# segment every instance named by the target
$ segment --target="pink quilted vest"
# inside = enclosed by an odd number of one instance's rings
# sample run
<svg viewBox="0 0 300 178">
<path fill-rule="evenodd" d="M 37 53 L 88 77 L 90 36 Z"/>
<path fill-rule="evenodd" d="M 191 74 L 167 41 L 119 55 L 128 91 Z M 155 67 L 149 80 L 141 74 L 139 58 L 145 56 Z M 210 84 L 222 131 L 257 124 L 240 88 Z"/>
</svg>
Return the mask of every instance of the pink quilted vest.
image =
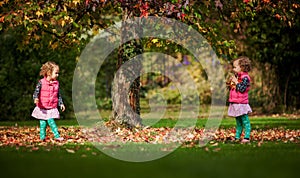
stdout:
<svg viewBox="0 0 300 178">
<path fill-rule="evenodd" d="M 251 86 L 247 87 L 246 91 L 242 93 L 241 93 L 234 88 L 230 90 L 229 97 L 229 102 L 234 103 L 244 104 L 248 104 L 249 103 L 248 98 L 248 92 L 250 88 L 250 87 Z M 238 73 L 238 80 L 240 81 L 245 77 L 247 77 L 249 79 L 249 83 L 251 81 L 250 77 L 247 72 L 240 72 L 242 73 Z"/>
<path fill-rule="evenodd" d="M 50 83 L 51 82 L 45 79 L 47 78 L 44 78 L 40 80 L 42 85 L 41 86 L 40 94 L 39 99 L 38 105 L 37 106 L 41 108 L 48 109 L 52 109 L 57 107 L 58 103 L 58 102 L 59 82 L 57 80 L 53 81 Z"/>
</svg>

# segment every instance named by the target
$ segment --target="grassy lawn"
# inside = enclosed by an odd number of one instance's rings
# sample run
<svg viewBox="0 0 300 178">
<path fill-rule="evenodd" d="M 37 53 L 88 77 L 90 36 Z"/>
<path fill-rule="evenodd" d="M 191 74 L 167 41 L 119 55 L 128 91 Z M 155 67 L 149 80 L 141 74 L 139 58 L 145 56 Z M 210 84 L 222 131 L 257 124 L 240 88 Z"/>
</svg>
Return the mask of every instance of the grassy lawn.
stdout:
<svg viewBox="0 0 300 178">
<path fill-rule="evenodd" d="M 251 117 L 250 115 L 250 120 L 252 128 L 263 129 L 277 128 L 282 127 L 286 129 L 299 129 L 300 127 L 300 118 L 295 119 L 291 119 L 283 117 Z M 156 123 L 151 127 L 174 127 L 177 121 L 176 119 L 161 119 L 160 121 L 156 122 L 156 120 L 148 119 L 143 121 L 147 126 L 147 123 Z M 38 126 L 39 124 L 37 120 L 30 120 L 28 121 L 2 121 L 0 122 L 0 126 Z M 69 119 L 71 120 L 57 120 L 56 122 L 58 126 L 77 126 L 78 124 L 77 120 L 73 119 Z M 223 128 L 235 127 L 235 119 L 233 118 L 223 118 L 220 127 Z M 196 123 L 196 127 L 200 128 L 204 127 L 207 121 L 207 119 L 198 119 Z"/>
<path fill-rule="evenodd" d="M 218 151 L 214 151 L 215 147 L 211 146 L 194 148 L 179 148 L 174 152 L 163 158 L 154 161 L 139 163 L 125 162 L 108 157 L 90 145 L 80 146 L 68 145 L 60 147 L 57 146 L 41 148 L 36 151 L 30 151 L 25 148 L 16 149 L 12 147 L 0 148 L 1 177 L 96 177 L 130 177 L 134 178 L 143 177 L 181 178 L 196 177 L 276 177 L 297 177 L 300 158 L 300 145 L 269 142 L 258 147 L 254 144 L 247 145 L 235 144 L 218 144 Z M 70 153 L 65 150 L 74 149 L 76 153 Z"/>
<path fill-rule="evenodd" d="M 255 118 L 250 118 L 250 120 L 252 128 L 263 129 L 277 128 L 282 127 L 286 129 L 299 129 L 300 127 L 300 119 L 290 119 L 282 117 L 275 118 L 269 117 L 257 118 L 259 117 L 253 117 Z M 172 127 L 176 124 L 176 120 L 170 119 L 163 119 L 153 125 L 153 127 Z M 223 128 L 227 128 L 234 127 L 235 125 L 235 119 L 233 118 L 223 118 L 220 127 Z M 196 125 L 196 127 L 200 128 L 204 127 L 207 121 L 207 119 L 198 119 Z M 152 123 L 151 119 L 148 119 L 146 122 Z"/>
</svg>

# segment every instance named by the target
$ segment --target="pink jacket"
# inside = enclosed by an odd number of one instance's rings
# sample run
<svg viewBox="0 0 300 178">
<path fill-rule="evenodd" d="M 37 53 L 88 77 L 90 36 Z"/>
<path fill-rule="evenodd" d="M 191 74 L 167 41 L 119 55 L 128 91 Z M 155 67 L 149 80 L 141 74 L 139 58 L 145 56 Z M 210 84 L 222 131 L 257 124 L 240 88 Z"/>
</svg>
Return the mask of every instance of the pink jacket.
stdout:
<svg viewBox="0 0 300 178">
<path fill-rule="evenodd" d="M 249 103 L 248 98 L 248 92 L 250 88 L 250 86 L 248 86 L 246 90 L 242 93 L 237 90 L 234 88 L 231 89 L 229 95 L 229 102 L 232 103 L 247 104 Z M 247 72 L 240 72 L 242 73 L 238 73 L 238 79 L 239 83 L 244 77 L 247 77 L 249 79 L 249 83 L 251 81 L 250 77 Z"/>
<path fill-rule="evenodd" d="M 58 99 L 59 87 L 59 83 L 57 80 L 50 83 L 46 78 L 44 78 L 40 80 L 41 84 L 42 84 L 41 87 L 39 99 L 38 105 L 37 106 L 41 108 L 48 109 L 52 109 L 57 107 L 58 105 Z"/>
</svg>

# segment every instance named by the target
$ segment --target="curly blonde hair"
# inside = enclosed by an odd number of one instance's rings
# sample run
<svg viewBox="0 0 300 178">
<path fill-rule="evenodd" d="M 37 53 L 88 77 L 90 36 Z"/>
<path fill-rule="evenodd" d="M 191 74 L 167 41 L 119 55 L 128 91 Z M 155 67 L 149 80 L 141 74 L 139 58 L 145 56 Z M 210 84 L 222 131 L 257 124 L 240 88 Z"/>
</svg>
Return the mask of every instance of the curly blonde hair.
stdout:
<svg viewBox="0 0 300 178">
<path fill-rule="evenodd" d="M 250 71 L 252 67 L 251 66 L 251 62 L 249 58 L 245 56 L 240 56 L 242 57 L 239 57 L 233 60 L 232 62 L 233 64 L 233 62 L 238 60 L 238 63 L 240 67 L 243 72 L 248 72 Z"/>
<path fill-rule="evenodd" d="M 49 61 L 45 63 L 44 63 L 41 68 L 40 73 L 41 76 L 45 76 L 46 77 L 52 74 L 53 71 L 55 67 L 59 68 L 59 67 L 55 62 Z"/>
</svg>

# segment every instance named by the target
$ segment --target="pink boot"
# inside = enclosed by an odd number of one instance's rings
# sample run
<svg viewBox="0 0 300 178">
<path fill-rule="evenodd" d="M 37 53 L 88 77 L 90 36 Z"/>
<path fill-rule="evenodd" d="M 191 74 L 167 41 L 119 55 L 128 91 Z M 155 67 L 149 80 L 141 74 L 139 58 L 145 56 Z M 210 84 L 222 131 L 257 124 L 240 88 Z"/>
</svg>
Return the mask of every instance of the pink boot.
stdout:
<svg viewBox="0 0 300 178">
<path fill-rule="evenodd" d="M 244 139 L 240 142 L 243 143 L 250 143 L 250 140 L 248 139 Z"/>
<path fill-rule="evenodd" d="M 63 141 L 65 139 L 62 137 L 57 137 L 59 138 L 55 138 L 55 140 L 59 141 Z"/>
</svg>

